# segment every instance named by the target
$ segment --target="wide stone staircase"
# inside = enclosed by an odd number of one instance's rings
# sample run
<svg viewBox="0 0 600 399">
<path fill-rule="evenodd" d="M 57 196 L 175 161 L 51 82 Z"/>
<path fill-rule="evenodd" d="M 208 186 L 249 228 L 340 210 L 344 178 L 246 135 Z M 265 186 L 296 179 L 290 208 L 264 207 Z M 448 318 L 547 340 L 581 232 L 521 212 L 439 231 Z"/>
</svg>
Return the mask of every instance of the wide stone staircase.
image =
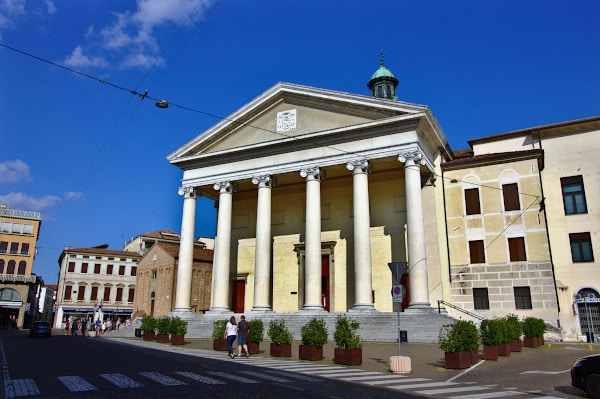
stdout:
<svg viewBox="0 0 600 399">
<path fill-rule="evenodd" d="M 405 331 L 407 342 L 437 343 L 440 329 L 443 325 L 454 323 L 455 319 L 445 312 L 439 313 L 437 309 L 429 308 L 412 310 L 408 309 L 400 313 L 400 325 L 398 329 L 398 312 L 377 312 L 351 311 L 344 313 L 333 313 L 321 312 L 317 313 L 301 311 L 297 313 L 251 312 L 245 313 L 246 320 L 259 319 L 263 321 L 264 327 L 264 339 L 268 340 L 267 331 L 270 320 L 284 319 L 286 326 L 294 333 L 294 340 L 300 340 L 300 328 L 314 317 L 325 320 L 329 333 L 329 338 L 332 342 L 337 315 L 345 315 L 350 319 L 360 322 L 360 328 L 358 333 L 363 341 L 378 342 L 397 342 L 399 334 L 398 330 Z M 214 320 L 227 320 L 233 315 L 239 322 L 241 314 L 198 314 L 184 312 L 180 313 L 172 312 L 169 316 L 177 316 L 188 321 L 188 329 L 187 338 L 212 338 Z M 110 332 L 111 335 L 120 336 L 134 336 L 135 328 L 139 328 L 139 324 L 135 320 L 130 327 Z"/>
</svg>

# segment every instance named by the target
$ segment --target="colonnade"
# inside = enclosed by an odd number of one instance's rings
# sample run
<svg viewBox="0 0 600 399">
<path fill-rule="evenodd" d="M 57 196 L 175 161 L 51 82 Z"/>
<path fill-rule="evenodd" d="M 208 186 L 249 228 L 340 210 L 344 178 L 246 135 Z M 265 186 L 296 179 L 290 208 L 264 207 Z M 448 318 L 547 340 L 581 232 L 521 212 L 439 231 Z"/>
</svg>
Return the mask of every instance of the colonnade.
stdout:
<svg viewBox="0 0 600 399">
<path fill-rule="evenodd" d="M 421 185 L 420 167 L 425 163 L 420 150 L 399 154 L 398 161 L 404 165 L 407 214 L 409 279 L 411 291 L 410 308 L 429 307 L 427 264 Z M 355 302 L 353 311 L 372 311 L 374 307 L 372 296 L 372 275 L 370 233 L 369 195 L 368 186 L 369 162 L 365 159 L 351 160 L 346 165 L 353 175 L 354 259 Z M 321 211 L 320 184 L 324 174 L 319 167 L 300 169 L 300 175 L 306 179 L 306 203 L 304 277 L 304 305 L 301 311 L 318 312 L 324 311 L 321 302 Z M 258 186 L 254 282 L 254 303 L 252 311 L 271 311 L 270 289 L 271 273 L 271 193 L 275 177 L 268 175 L 253 176 L 252 183 Z M 233 181 L 223 181 L 214 184 L 214 189 L 219 192 L 219 202 L 213 266 L 211 313 L 229 313 L 230 261 Z M 185 187 L 179 192 L 184 195 L 179 262 L 177 278 L 175 311 L 190 311 L 196 196 L 194 187 Z"/>
</svg>

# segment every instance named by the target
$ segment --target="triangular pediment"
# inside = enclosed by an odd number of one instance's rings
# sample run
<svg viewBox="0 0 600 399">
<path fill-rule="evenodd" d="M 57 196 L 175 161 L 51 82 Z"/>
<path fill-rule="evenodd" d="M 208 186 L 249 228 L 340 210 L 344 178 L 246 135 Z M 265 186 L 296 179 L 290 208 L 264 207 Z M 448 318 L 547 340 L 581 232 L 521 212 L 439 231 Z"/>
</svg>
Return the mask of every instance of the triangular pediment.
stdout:
<svg viewBox="0 0 600 399">
<path fill-rule="evenodd" d="M 404 115 L 424 112 L 428 107 L 391 100 L 284 83 L 279 83 L 274 86 L 168 156 L 172 163 L 206 154 L 235 151 L 236 149 L 247 150 L 253 147 L 262 147 L 279 144 L 283 141 L 324 132 L 354 127 Z"/>
</svg>

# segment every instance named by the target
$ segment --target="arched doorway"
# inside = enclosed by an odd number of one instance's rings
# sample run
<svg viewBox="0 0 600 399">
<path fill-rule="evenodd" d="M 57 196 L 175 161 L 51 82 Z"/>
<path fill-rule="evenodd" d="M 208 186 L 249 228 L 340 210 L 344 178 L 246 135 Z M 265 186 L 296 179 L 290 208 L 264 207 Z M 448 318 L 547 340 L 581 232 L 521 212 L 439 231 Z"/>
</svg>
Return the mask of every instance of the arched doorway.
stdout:
<svg viewBox="0 0 600 399">
<path fill-rule="evenodd" d="M 0 329 L 18 328 L 19 310 L 23 304 L 21 298 L 21 297 L 17 291 L 11 288 L 0 288 Z"/>
<path fill-rule="evenodd" d="M 587 342 L 594 342 L 596 337 L 600 337 L 600 296 L 596 290 L 589 288 L 584 288 L 575 295 L 575 301 L 577 304 L 579 319 L 582 334 L 587 336 Z"/>
</svg>

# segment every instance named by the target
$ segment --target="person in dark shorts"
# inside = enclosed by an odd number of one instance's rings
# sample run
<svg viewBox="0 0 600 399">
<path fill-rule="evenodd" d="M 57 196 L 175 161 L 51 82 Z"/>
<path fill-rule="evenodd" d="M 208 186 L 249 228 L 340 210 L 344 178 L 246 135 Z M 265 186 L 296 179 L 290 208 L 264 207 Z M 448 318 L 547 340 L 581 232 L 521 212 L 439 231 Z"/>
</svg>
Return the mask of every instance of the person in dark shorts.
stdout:
<svg viewBox="0 0 600 399">
<path fill-rule="evenodd" d="M 239 323 L 238 324 L 237 331 L 238 337 L 237 335 L 238 345 L 238 357 L 242 357 L 242 349 L 243 347 L 245 357 L 250 357 L 247 344 L 247 339 L 249 331 L 249 327 L 248 323 L 245 319 L 245 317 L 243 314 Z"/>
</svg>

